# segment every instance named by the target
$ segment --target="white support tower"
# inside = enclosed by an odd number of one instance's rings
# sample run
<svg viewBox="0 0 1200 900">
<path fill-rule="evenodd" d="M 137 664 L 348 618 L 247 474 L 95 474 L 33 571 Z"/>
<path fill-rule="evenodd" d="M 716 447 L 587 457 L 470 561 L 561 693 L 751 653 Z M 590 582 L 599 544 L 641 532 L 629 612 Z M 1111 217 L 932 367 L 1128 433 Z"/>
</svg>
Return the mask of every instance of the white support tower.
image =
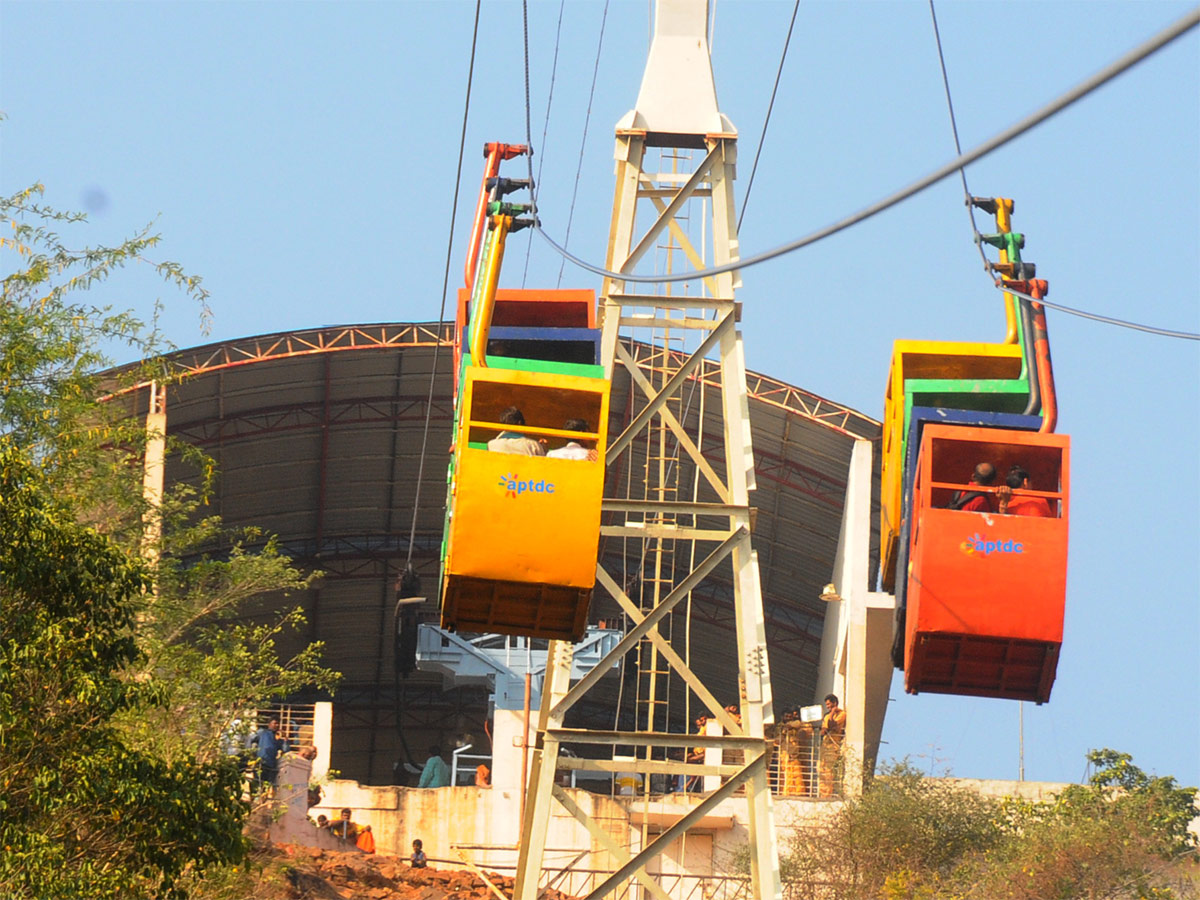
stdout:
<svg viewBox="0 0 1200 900">
<path fill-rule="evenodd" d="M 514 900 L 536 900 L 552 807 L 557 802 L 595 835 L 606 836 L 555 783 L 556 769 L 583 768 L 639 773 L 646 787 L 652 774 L 704 776 L 705 793 L 688 794 L 687 812 L 634 854 L 605 841 L 618 867 L 588 897 L 595 900 L 635 880 L 656 900 L 668 897 L 646 865 L 727 798 L 744 794 L 747 809 L 753 897 L 757 900 L 780 898 L 781 888 L 764 727 L 774 721 L 758 564 L 751 540 L 753 520 L 750 495 L 755 483 L 744 357 L 734 290 L 741 284 L 736 271 L 677 284 L 644 285 L 610 277 L 602 290 L 603 362 L 610 376 L 624 369 L 634 396 L 628 427 L 608 445 L 607 464 L 633 471 L 635 442 L 644 455 L 634 487 L 616 483 L 604 503 L 603 537 L 641 547 L 643 563 L 635 584 L 598 566 L 598 585 L 617 602 L 631 626 L 606 660 L 625 656 L 640 678 L 634 731 L 597 732 L 563 728 L 565 713 L 597 683 L 605 663 L 570 687 L 570 644 L 551 643 L 525 810 Z M 703 0 L 656 0 L 654 35 L 636 108 L 618 123 L 616 134 L 616 184 L 606 268 L 624 274 L 683 273 L 738 259 L 733 190 L 737 131 L 718 110 L 707 40 L 708 4 Z M 669 628 L 695 589 L 717 572 L 732 583 L 736 639 L 728 644 L 728 672 L 737 671 L 740 715 L 731 715 L 691 668 Z M 725 734 L 693 735 L 667 731 L 665 679 L 670 672 L 723 728 Z M 559 756 L 563 744 L 633 747 L 633 758 L 610 762 Z M 701 411 L 692 427 L 699 369 L 719 360 L 721 386 L 700 388 Z M 723 447 L 702 449 L 705 425 L 715 419 L 720 421 Z M 688 748 L 706 748 L 705 763 L 683 761 Z M 682 458 L 696 474 L 692 484 L 679 484 Z"/>
</svg>

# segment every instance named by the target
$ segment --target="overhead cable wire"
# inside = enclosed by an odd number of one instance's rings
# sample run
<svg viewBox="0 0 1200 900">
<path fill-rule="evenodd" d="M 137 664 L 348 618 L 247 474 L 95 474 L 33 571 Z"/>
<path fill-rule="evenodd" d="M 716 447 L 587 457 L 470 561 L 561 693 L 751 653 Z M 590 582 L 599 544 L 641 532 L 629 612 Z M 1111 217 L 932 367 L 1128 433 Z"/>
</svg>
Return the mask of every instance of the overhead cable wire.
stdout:
<svg viewBox="0 0 1200 900">
<path fill-rule="evenodd" d="M 929 7 L 949 115 L 954 141 L 956 153 L 962 156 L 962 151 L 943 49 L 933 0 L 929 0 Z M 991 264 L 984 252 L 980 233 L 975 221 L 971 193 L 968 186 L 964 166 L 959 167 L 964 196 L 964 200 L 975 244 L 983 264 L 985 272 L 991 273 Z"/>
<path fill-rule="evenodd" d="M 542 152 L 537 171 L 537 177 L 540 182 L 545 159 L 544 151 L 547 143 L 547 136 L 551 113 L 561 35 L 561 29 L 566 0 L 561 0 L 555 36 L 555 47 L 552 63 L 542 142 L 540 148 Z M 524 266 L 522 276 L 522 289 L 525 288 L 532 246 L 532 234 L 527 236 Z"/>
<path fill-rule="evenodd" d="M 1200 340 L 1200 333 L 1172 330 L 1155 327 L 1097 314 L 1062 305 L 1049 302 L 1043 298 L 1037 298 L 1015 290 L 1010 286 L 1006 286 L 1001 282 L 996 282 L 995 287 L 1028 301 L 1034 302 L 1055 310 L 1088 319 L 1096 321 L 1162 336 L 1191 340 Z"/>
<path fill-rule="evenodd" d="M 992 153 L 1080 100 L 1200 24 L 1200 6 L 1062 95 L 970 151 L 957 157 L 912 184 L 857 212 L 807 235 L 764 252 L 705 269 L 682 273 L 641 275 L 611 271 L 590 263 L 572 254 L 553 239 L 535 222 L 534 228 L 551 247 L 577 266 L 602 277 L 633 283 L 664 283 L 696 280 L 750 267 L 798 250 L 845 230 L 906 200 L 948 177 L 962 167 Z"/>
<path fill-rule="evenodd" d="M 740 231 L 754 182 L 755 176 L 764 144 L 784 65 L 787 55 L 798 11 L 800 0 L 796 0 L 785 40 L 770 99 L 765 117 L 762 131 L 756 151 L 737 223 L 737 230 Z"/>
<path fill-rule="evenodd" d="M 606 0 L 603 10 L 589 97 L 581 140 L 580 149 L 568 217 L 564 245 L 568 245 L 579 187 L 594 97 L 598 76 L 598 72 L 602 51 L 609 2 Z M 556 287 L 561 287 L 566 259 L 560 261 L 560 267 Z"/>
<path fill-rule="evenodd" d="M 1037 299 L 997 284 L 994 285 L 1016 296 L 1040 303 L 1049 308 L 1108 324 L 1134 329 L 1157 335 L 1200 341 L 1200 334 L 1163 329 L 1104 316 L 1048 302 L 1043 299 Z M 950 119 L 957 153 L 962 154 L 945 60 L 933 0 L 928 1 Z M 981 235 L 975 223 L 971 192 L 968 186 L 964 166 L 960 171 L 965 202 L 976 246 L 991 281 L 992 266 L 983 249 Z"/>
<path fill-rule="evenodd" d="M 528 0 L 522 0 L 523 34 L 523 57 L 526 142 L 528 149 L 526 156 L 528 175 L 530 182 L 530 208 L 529 213 L 535 230 L 541 231 L 538 222 L 537 186 L 533 179 L 532 157 L 534 152 L 531 129 L 530 69 L 528 6 Z"/>
<path fill-rule="evenodd" d="M 460 144 L 453 197 L 440 309 L 438 319 L 439 331 L 444 320 L 453 247 L 453 240 L 456 229 L 456 218 L 465 150 L 467 126 L 468 122 L 482 0 L 477 0 L 475 13 L 460 140 Z M 425 417 L 406 560 L 406 568 L 411 567 L 416 529 L 420 504 L 421 488 L 426 457 L 434 391 L 437 372 L 437 365 L 442 342 L 440 338 L 435 342 L 433 360 L 430 376 Z"/>
</svg>

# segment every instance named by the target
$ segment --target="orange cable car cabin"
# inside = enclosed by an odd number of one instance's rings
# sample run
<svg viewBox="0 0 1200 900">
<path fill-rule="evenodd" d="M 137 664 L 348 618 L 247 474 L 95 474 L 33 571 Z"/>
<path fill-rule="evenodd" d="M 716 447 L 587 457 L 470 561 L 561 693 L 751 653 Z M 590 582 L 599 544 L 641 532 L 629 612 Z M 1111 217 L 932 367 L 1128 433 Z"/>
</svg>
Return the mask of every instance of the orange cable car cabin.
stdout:
<svg viewBox="0 0 1200 900">
<path fill-rule="evenodd" d="M 1062 641 L 1066 584 L 1069 496 L 1069 436 L 1059 434 L 928 424 L 923 428 L 911 499 L 912 519 L 909 531 L 904 655 L 905 687 L 909 693 L 936 692 L 1045 702 L 1049 698 Z M 995 511 L 996 487 L 983 489 L 991 495 L 988 512 L 950 509 L 955 492 L 981 490 L 968 481 L 977 463 L 985 461 L 996 466 L 998 485 L 1014 463 L 1029 471 L 1029 490 L 1014 490 L 1014 501 L 1044 498 L 1050 515 L 1002 515 Z"/>
</svg>

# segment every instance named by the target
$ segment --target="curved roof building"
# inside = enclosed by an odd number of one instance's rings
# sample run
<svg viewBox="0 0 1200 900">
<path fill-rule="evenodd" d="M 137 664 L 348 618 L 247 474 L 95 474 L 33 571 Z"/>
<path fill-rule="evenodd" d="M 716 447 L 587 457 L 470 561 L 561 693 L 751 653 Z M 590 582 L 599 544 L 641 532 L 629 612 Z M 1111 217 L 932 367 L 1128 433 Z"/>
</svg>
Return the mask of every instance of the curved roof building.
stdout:
<svg viewBox="0 0 1200 900">
<path fill-rule="evenodd" d="M 171 361 L 188 376 L 168 389 L 168 434 L 202 448 L 217 461 L 219 476 L 213 506 L 229 526 L 255 525 L 278 537 L 280 547 L 300 565 L 324 574 L 317 587 L 297 598 L 266 598 L 246 615 L 261 617 L 285 602 L 304 606 L 308 631 L 294 636 L 293 648 L 314 639 L 325 642 L 325 663 L 344 674 L 335 701 L 333 768 L 364 783 L 391 783 L 396 760 L 422 761 L 431 742 L 447 744 L 465 733 L 486 741 L 487 692 L 481 687 L 444 688 L 441 676 L 417 672 L 402 680 L 394 670 L 394 584 L 406 561 L 419 477 L 420 497 L 413 534 L 413 557 L 430 600 L 422 607 L 421 620 L 437 623 L 436 596 L 452 416 L 450 323 L 392 323 L 311 329 L 224 342 L 178 352 Z M 791 385 L 751 372 L 748 380 L 757 480 L 754 542 L 760 561 L 771 669 L 777 708 L 813 701 L 824 614 L 820 593 L 833 568 L 851 450 L 856 439 L 879 440 L 880 422 Z M 718 697 L 736 698 L 735 673 L 704 669 L 705 648 L 727 640 L 733 609 L 719 577 L 682 612 L 671 637 Z M 615 677 L 610 698 L 578 710 L 579 724 L 612 729 L 614 715 L 626 715 L 636 673 L 625 672 L 627 692 Z M 639 549 L 610 539 L 600 545 L 608 570 L 637 574 Z M 620 433 L 631 409 L 629 377 L 618 375 L 612 389 L 610 433 Z M 700 430 L 705 388 L 717 374 L 704 366 L 683 417 L 690 434 Z M 615 478 L 634 483 L 648 453 L 641 447 L 624 467 L 609 469 L 608 497 Z M 634 344 L 630 351 L 648 371 L 661 362 L 662 348 Z M 706 423 L 701 446 L 720 446 L 719 423 Z M 590 619 L 620 617 L 615 608 L 594 599 Z M 682 460 L 676 468 L 680 486 L 690 486 L 696 473 Z M 668 718 L 681 725 L 687 713 L 678 699 Z M 183 469 L 168 467 L 167 479 L 189 477 Z M 684 691 L 673 685 L 667 696 L 680 699 Z M 429 411 L 428 440 L 422 440 Z"/>
</svg>

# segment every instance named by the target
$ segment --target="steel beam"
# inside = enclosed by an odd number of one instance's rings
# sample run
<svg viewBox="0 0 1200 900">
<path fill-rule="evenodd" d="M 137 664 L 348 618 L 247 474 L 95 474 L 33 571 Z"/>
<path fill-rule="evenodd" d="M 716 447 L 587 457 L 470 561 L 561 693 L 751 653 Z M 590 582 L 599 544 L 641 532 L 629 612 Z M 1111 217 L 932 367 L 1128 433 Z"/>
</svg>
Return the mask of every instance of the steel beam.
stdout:
<svg viewBox="0 0 1200 900">
<path fill-rule="evenodd" d="M 543 709 L 524 831 L 514 900 L 534 900 L 544 847 L 559 747 L 566 742 L 637 747 L 634 761 L 582 763 L 611 771 L 688 772 L 687 765 L 660 758 L 668 750 L 708 745 L 741 749 L 750 762 L 634 857 L 623 862 L 588 898 L 598 900 L 632 878 L 645 879 L 645 864 L 745 782 L 754 900 L 778 900 L 782 895 L 765 760 L 765 730 L 774 718 L 759 570 L 751 534 L 755 463 L 751 442 L 747 378 L 734 291 L 740 282 L 736 270 L 700 280 L 701 297 L 628 293 L 620 276 L 606 279 L 602 292 L 602 363 L 610 376 L 623 367 L 630 377 L 628 424 L 607 449 L 606 462 L 626 478 L 608 480 L 602 536 L 640 539 L 644 554 L 636 576 L 649 572 L 640 609 L 602 560 L 596 577 L 633 625 L 599 667 Z M 722 116 L 720 133 L 676 135 L 638 133 L 636 112 L 616 134 L 617 175 L 607 257 L 608 270 L 630 275 L 666 239 L 667 268 L 677 273 L 675 253 L 694 268 L 734 261 L 739 257 L 733 197 L 736 139 Z M 601 732 L 562 729 L 562 718 L 573 704 L 582 702 L 608 664 L 645 645 L 652 649 L 646 714 L 633 717 L 645 730 Z M 731 617 L 737 645 L 728 658 L 728 671 L 737 673 L 741 719 L 729 715 L 659 626 L 687 599 L 688 615 Z M 656 654 L 721 723 L 726 734 L 713 737 L 655 731 L 655 703 L 672 692 L 670 685 L 657 686 Z M 665 15 L 672 31 L 705 20 L 687 0 L 658 0 L 659 23 Z M 691 335 L 696 347 L 688 350 L 634 342 L 621 329 L 647 329 L 653 337 Z M 705 192 L 703 246 L 695 245 L 683 217 L 688 201 Z M 669 171 L 653 172 L 647 147 L 705 148 L 704 158 L 689 164 L 686 152 L 660 155 Z M 697 385 L 715 394 L 716 405 L 693 419 L 684 393 Z M 688 489 L 681 487 L 678 467 L 685 464 L 700 475 Z M 720 544 L 695 566 L 697 543 L 718 540 Z M 654 214 L 648 228 L 637 228 L 639 202 Z M 721 503 L 699 503 L 700 484 L 715 491 Z M 728 613 L 710 597 L 715 584 L 729 600 Z M 626 489 L 624 482 L 638 467 L 645 483 Z M 720 434 L 703 433 L 712 417 L 721 421 Z M 652 101 L 653 89 L 644 85 L 639 104 Z M 670 53 L 652 54 L 660 66 Z"/>
</svg>

